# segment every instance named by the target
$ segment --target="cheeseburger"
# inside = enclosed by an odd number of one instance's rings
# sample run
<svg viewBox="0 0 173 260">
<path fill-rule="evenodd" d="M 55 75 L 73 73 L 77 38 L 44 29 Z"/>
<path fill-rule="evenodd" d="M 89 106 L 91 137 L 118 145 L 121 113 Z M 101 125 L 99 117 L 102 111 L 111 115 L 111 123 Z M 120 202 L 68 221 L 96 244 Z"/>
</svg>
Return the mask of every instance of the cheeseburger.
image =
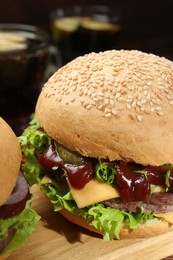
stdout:
<svg viewBox="0 0 173 260">
<path fill-rule="evenodd" d="M 22 155 L 18 140 L 12 130 L 6 122 L 0 117 L 0 162 L 1 170 L 0 193 L 0 258 L 5 255 L 3 258 L 7 256 L 8 253 L 15 249 L 24 244 L 28 237 L 34 229 L 40 217 L 36 213 L 31 206 L 31 195 L 28 189 L 28 185 L 25 178 L 20 171 L 21 161 Z"/>
<path fill-rule="evenodd" d="M 53 203 L 55 211 L 59 211 L 67 219 L 79 225 L 98 233 L 102 234 L 105 240 L 128 238 L 138 238 L 154 236 L 173 229 L 173 114 L 173 63 L 165 58 L 133 50 L 112 50 L 98 53 L 93 53 L 77 58 L 55 72 L 45 85 L 38 99 L 36 107 L 35 116 L 28 127 L 20 138 L 22 149 L 26 159 L 23 165 L 23 170 L 30 184 L 37 183 L 41 189 Z"/>
</svg>

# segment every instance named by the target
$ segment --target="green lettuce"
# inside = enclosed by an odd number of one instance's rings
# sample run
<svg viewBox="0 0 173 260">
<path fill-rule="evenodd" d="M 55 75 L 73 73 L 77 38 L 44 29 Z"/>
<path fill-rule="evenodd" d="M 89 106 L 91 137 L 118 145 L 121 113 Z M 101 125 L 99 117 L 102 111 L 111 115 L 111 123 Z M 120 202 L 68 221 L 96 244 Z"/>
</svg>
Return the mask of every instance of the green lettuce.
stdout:
<svg viewBox="0 0 173 260">
<path fill-rule="evenodd" d="M 37 122 L 35 118 L 33 118 L 33 119 L 30 123 L 30 125 L 18 139 L 22 148 L 23 153 L 26 159 L 25 163 L 23 165 L 23 172 L 25 175 L 30 186 L 31 186 L 36 183 L 38 183 L 43 176 L 44 174 L 41 170 L 36 157 L 36 151 L 43 152 L 50 144 L 51 139 L 41 130 L 40 130 Z"/>
<path fill-rule="evenodd" d="M 63 207 L 70 212 L 84 217 L 89 224 L 93 226 L 97 229 L 102 233 L 105 240 L 110 240 L 115 237 L 119 239 L 120 237 L 120 230 L 123 225 L 127 225 L 132 229 L 133 229 L 144 223 L 148 220 L 155 218 L 158 218 L 153 214 L 146 214 L 144 211 L 138 214 L 108 207 L 101 203 L 99 203 L 83 208 L 79 209 L 76 204 L 70 192 L 66 194 L 59 190 L 55 183 L 42 183 L 42 179 L 46 173 L 40 168 L 36 155 L 37 154 L 44 151 L 49 145 L 51 140 L 39 127 L 35 119 L 31 121 L 31 122 L 28 128 L 27 128 L 19 139 L 24 156 L 25 155 L 26 159 L 23 165 L 23 171 L 30 184 L 31 185 L 37 183 L 40 188 L 44 193 L 50 200 L 54 206 L 54 210 L 57 211 L 61 210 Z M 115 165 L 114 168 L 111 164 L 103 163 L 99 161 L 96 167 L 96 177 L 98 180 L 107 182 L 111 184 L 115 184 Z"/>
<path fill-rule="evenodd" d="M 18 215 L 12 217 L 7 219 L 0 219 L 0 242 L 7 238 L 8 236 L 8 229 L 12 227 L 12 228 L 16 229 L 16 231 L 10 242 L 0 254 L 1 255 L 8 253 L 21 246 L 22 246 L 34 230 L 38 221 L 39 221 L 40 217 L 31 206 L 31 200 L 30 200 L 28 201 L 27 201 L 25 209 Z"/>
<path fill-rule="evenodd" d="M 101 232 L 103 233 L 104 240 L 111 240 L 114 238 L 120 239 L 119 232 L 123 224 L 128 225 L 132 229 L 137 228 L 140 224 L 144 224 L 148 220 L 155 218 L 154 214 L 147 214 L 143 212 L 137 214 L 121 210 L 108 207 L 101 203 L 99 203 L 86 207 L 79 209 L 76 204 L 70 192 L 66 194 L 59 190 L 51 184 L 40 184 L 40 188 L 47 196 L 51 202 L 54 206 L 54 210 L 57 211 L 61 210 L 63 208 L 67 209 L 70 212 L 77 215 L 83 216 L 90 225 L 93 226 Z"/>
<path fill-rule="evenodd" d="M 106 163 L 106 162 L 101 163 L 101 161 L 98 161 L 98 162 L 96 166 L 96 172 L 95 170 L 96 178 L 97 180 L 102 182 L 106 182 L 110 184 L 114 184 L 115 186 L 115 179 L 116 169 L 116 165 L 111 165 L 110 163 Z"/>
</svg>

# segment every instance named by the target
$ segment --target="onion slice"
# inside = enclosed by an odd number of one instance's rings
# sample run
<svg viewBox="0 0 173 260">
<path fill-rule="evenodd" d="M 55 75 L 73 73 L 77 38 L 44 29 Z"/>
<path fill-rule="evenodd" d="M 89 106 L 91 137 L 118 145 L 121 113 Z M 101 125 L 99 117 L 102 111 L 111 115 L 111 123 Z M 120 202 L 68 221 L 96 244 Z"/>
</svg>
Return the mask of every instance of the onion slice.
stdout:
<svg viewBox="0 0 173 260">
<path fill-rule="evenodd" d="M 6 219 L 17 215 L 25 208 L 27 200 L 31 198 L 31 193 L 30 195 L 29 190 L 27 182 L 25 178 L 22 173 L 20 173 L 17 180 L 16 185 L 13 191 L 10 196 L 7 200 L 0 208 L 0 219 Z"/>
<path fill-rule="evenodd" d="M 25 198 L 28 192 L 28 185 L 26 180 L 22 173 L 20 173 L 17 180 L 15 188 L 14 187 L 13 191 L 8 199 L 6 200 L 5 205 L 13 204 L 17 203 Z"/>
</svg>

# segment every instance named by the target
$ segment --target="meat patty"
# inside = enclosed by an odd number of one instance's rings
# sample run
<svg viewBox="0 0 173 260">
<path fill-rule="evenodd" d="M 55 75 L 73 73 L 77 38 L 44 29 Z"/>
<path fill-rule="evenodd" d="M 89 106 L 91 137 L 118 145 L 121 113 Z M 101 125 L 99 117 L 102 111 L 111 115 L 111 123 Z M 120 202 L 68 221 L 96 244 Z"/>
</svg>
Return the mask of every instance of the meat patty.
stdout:
<svg viewBox="0 0 173 260">
<path fill-rule="evenodd" d="M 157 213 L 164 213 L 173 211 L 173 193 L 169 192 L 157 192 L 159 193 L 154 193 L 149 196 L 148 198 L 143 201 L 136 201 L 124 202 L 119 198 L 112 199 L 104 201 L 103 203 L 108 206 L 114 208 L 122 210 L 127 210 L 131 212 L 141 212 L 141 208 L 143 208 L 145 212 L 149 214 L 154 212 Z"/>
</svg>

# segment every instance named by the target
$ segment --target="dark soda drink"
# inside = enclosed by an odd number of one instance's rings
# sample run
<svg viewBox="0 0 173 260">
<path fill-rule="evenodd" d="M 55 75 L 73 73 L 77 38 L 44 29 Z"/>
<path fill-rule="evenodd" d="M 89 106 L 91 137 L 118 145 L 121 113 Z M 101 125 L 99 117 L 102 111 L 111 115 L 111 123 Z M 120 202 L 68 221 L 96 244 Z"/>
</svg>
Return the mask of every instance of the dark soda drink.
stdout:
<svg viewBox="0 0 173 260">
<path fill-rule="evenodd" d="M 58 12 L 54 14 L 52 21 L 52 33 L 54 44 L 59 48 L 62 58 L 63 65 L 65 64 L 78 56 L 83 55 L 90 52 L 96 52 L 108 50 L 116 48 L 117 38 L 121 29 L 120 21 L 118 16 L 108 13 L 107 9 L 102 6 L 96 6 L 94 10 L 94 5 L 92 10 L 86 7 L 81 7 L 80 11 L 79 11 L 74 14 L 68 10 L 68 13 L 64 12 Z"/>
<path fill-rule="evenodd" d="M 4 26 L 0 25 L 0 116 L 4 118 L 11 126 L 16 133 L 20 135 L 21 128 L 24 128 L 25 121 L 28 121 L 29 116 L 34 112 L 37 99 L 41 89 L 45 73 L 48 54 L 48 37 L 42 32 L 34 27 L 21 25 L 8 25 Z"/>
</svg>

